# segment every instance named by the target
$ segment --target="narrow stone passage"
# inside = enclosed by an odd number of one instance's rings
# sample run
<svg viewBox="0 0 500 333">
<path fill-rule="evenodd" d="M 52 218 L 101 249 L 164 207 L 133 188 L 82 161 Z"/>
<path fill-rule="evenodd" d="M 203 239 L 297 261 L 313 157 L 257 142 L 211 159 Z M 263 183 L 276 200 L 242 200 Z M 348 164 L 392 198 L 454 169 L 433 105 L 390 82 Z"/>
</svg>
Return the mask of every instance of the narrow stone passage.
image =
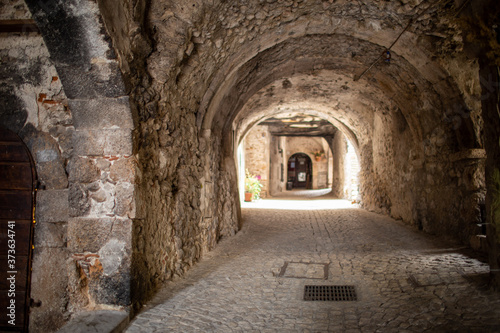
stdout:
<svg viewBox="0 0 500 333">
<path fill-rule="evenodd" d="M 296 209 L 283 209 L 283 200 L 279 199 L 247 204 L 243 207 L 244 226 L 236 236 L 222 241 L 216 249 L 209 253 L 183 277 L 168 283 L 164 288 L 132 322 L 126 332 L 405 332 L 495 332 L 500 330 L 500 300 L 497 293 L 490 291 L 486 284 L 489 268 L 487 264 L 464 249 L 438 241 L 395 220 L 356 208 L 345 201 L 326 200 L 322 198 L 288 202 Z M 354 285 L 358 301 L 303 301 L 304 285 Z"/>
</svg>

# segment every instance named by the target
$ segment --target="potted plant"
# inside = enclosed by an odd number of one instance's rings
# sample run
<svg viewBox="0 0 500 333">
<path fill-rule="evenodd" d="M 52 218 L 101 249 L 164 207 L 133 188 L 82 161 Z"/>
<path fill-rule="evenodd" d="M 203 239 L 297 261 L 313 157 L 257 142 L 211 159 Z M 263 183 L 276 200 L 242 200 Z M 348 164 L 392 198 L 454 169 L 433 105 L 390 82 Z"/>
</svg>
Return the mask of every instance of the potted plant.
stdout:
<svg viewBox="0 0 500 333">
<path fill-rule="evenodd" d="M 314 156 L 316 161 L 321 161 L 321 159 L 324 154 L 325 153 L 319 150 L 316 151 L 313 151 L 311 154 Z"/>
<path fill-rule="evenodd" d="M 260 176 L 256 176 L 250 173 L 247 168 L 246 172 L 245 185 L 245 201 L 250 201 L 259 199 L 260 197 L 261 190 L 263 186 L 260 181 Z"/>
</svg>

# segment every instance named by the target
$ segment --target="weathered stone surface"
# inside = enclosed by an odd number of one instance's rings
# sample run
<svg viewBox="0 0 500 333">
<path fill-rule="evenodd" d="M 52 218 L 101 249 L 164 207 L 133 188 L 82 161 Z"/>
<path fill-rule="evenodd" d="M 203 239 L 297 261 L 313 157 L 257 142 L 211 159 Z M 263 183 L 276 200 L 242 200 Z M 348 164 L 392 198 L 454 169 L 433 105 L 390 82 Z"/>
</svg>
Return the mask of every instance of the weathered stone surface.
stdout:
<svg viewBox="0 0 500 333">
<path fill-rule="evenodd" d="M 73 136 L 75 153 L 81 156 L 91 156 L 114 155 L 132 155 L 132 135 L 130 130 L 112 129 L 107 129 L 105 130 L 76 130 Z"/>
<path fill-rule="evenodd" d="M 36 218 L 37 222 L 66 222 L 69 217 L 68 194 L 68 189 L 64 190 L 41 190 L 37 191 L 37 199 Z"/>
<path fill-rule="evenodd" d="M 121 97 L 119 98 L 109 98 L 93 99 L 89 100 L 85 99 L 75 100 L 69 100 L 69 105 L 74 114 L 74 123 L 76 129 L 101 129 L 112 128 L 133 129 L 133 123 L 128 97 Z"/>
<path fill-rule="evenodd" d="M 132 184 L 123 182 L 117 184 L 115 191 L 115 208 L 114 210 L 115 214 L 121 217 L 125 217 L 134 218 L 136 214 L 135 210 L 134 187 Z"/>
<path fill-rule="evenodd" d="M 85 311 L 74 316 L 69 323 L 56 332 L 61 333 L 87 333 L 92 330 L 98 333 L 114 333 L 123 330 L 127 324 L 129 319 L 129 315 L 126 311 L 104 310 L 99 310 L 95 311 Z"/>
<path fill-rule="evenodd" d="M 62 80 L 65 86 L 66 95 L 71 99 L 81 99 L 112 98 L 119 97 L 124 95 L 125 89 L 122 76 L 120 72 L 118 63 L 114 60 L 100 59 L 95 59 L 97 62 L 90 62 L 83 64 L 84 68 L 89 68 L 88 72 L 82 72 L 82 67 L 78 66 L 74 67 L 70 66 L 65 66 L 61 63 L 55 63 Z M 82 61 L 88 61 L 88 59 L 82 59 Z M 55 44 L 61 41 L 54 41 Z"/>
<path fill-rule="evenodd" d="M 67 222 L 60 222 L 56 223 L 52 222 L 39 222 L 35 226 L 34 239 L 34 243 L 36 248 L 40 247 L 47 248 L 66 248 L 67 242 Z"/>
<path fill-rule="evenodd" d="M 65 92 L 69 98 L 74 99 L 104 97 L 116 97 L 124 95 L 124 86 L 117 60 L 110 59 L 114 53 L 110 51 L 109 45 L 105 39 L 105 34 L 101 34 L 102 25 L 99 21 L 99 11 L 96 3 L 85 3 L 74 1 L 45 4 L 38 1 L 27 0 L 26 2 L 39 28 L 46 37 L 45 41 L 51 52 L 51 56 L 65 86 Z M 86 43 L 88 33 L 93 34 L 92 43 Z"/>
<path fill-rule="evenodd" d="M 108 240 L 114 225 L 114 218 L 71 218 L 68 223 L 68 249 L 73 252 L 76 253 L 90 252 L 97 253 Z"/>
<path fill-rule="evenodd" d="M 133 158 L 125 158 L 114 161 L 110 168 L 110 172 L 109 176 L 111 180 L 116 181 L 123 181 L 133 183 L 135 182 L 136 171 L 137 161 Z"/>
<path fill-rule="evenodd" d="M 68 295 L 66 291 L 68 286 L 68 276 L 65 263 L 69 255 L 68 249 L 62 248 L 55 248 L 37 247 L 34 252 L 31 292 L 31 298 L 41 306 L 31 308 L 30 321 L 30 332 L 38 333 L 53 332 L 63 325 L 68 318 L 67 311 L 68 299 Z"/>
<path fill-rule="evenodd" d="M 81 216 L 85 216 L 89 212 L 90 206 L 89 198 L 89 194 L 86 188 L 78 183 L 70 184 L 68 195 L 69 207 L 69 215 L 72 217 Z"/>
<path fill-rule="evenodd" d="M 94 161 L 88 158 L 79 157 L 75 157 L 71 159 L 67 167 L 67 170 L 69 175 L 68 180 L 71 182 L 88 183 L 92 183 L 100 178 L 100 171 L 96 166 Z"/>
<path fill-rule="evenodd" d="M 21 136 L 30 150 L 36 163 L 37 175 L 39 180 L 46 189 L 63 189 L 68 186 L 68 182 L 66 173 L 64 169 L 64 163 L 58 146 L 56 142 L 49 134 L 38 131 L 30 126 L 26 126 Z"/>
</svg>

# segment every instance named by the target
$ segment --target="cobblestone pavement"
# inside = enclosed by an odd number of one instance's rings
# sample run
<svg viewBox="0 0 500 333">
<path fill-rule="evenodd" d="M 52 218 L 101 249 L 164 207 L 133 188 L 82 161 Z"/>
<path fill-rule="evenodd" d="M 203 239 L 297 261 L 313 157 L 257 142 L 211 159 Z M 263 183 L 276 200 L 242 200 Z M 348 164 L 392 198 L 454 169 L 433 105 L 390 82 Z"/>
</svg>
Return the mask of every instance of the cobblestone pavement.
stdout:
<svg viewBox="0 0 500 333">
<path fill-rule="evenodd" d="M 207 254 L 185 276 L 167 284 L 160 292 L 131 323 L 126 332 L 402 332 L 500 332 L 500 295 L 489 290 L 487 284 L 489 266 L 464 249 L 441 242 L 392 219 L 356 208 L 345 201 L 311 200 L 286 202 L 280 198 L 245 204 L 243 208 L 244 227 L 236 236 L 222 240 L 215 250 Z M 303 301 L 304 285 L 355 285 L 357 301 Z"/>
</svg>

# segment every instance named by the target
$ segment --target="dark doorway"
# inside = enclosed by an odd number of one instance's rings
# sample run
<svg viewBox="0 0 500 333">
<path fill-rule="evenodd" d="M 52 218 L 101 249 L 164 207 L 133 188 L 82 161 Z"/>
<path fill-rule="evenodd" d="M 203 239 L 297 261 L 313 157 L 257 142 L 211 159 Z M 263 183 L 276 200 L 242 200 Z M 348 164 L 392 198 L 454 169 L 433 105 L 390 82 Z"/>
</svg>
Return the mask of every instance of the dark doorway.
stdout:
<svg viewBox="0 0 500 333">
<path fill-rule="evenodd" d="M 27 148 L 18 136 L 12 132 L 0 127 L 0 306 L 2 313 L 0 320 L 0 331 L 21 332 L 28 332 L 28 317 L 30 305 L 30 290 L 31 262 L 33 246 L 33 230 L 36 180 L 34 166 L 31 156 Z"/>
<path fill-rule="evenodd" d="M 307 154 L 301 153 L 296 153 L 289 158 L 288 163 L 288 183 L 294 188 L 301 188 L 312 189 L 312 162 L 310 158 Z"/>
</svg>

